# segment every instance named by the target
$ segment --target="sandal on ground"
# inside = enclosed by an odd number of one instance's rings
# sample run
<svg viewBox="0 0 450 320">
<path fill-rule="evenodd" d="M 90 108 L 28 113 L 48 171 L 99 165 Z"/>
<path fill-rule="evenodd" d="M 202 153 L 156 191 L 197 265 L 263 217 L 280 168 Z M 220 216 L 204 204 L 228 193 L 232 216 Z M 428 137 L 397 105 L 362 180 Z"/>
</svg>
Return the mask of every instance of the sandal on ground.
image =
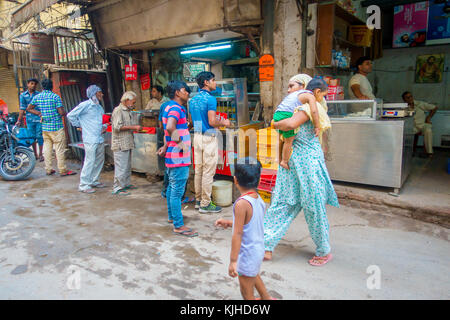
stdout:
<svg viewBox="0 0 450 320">
<path fill-rule="evenodd" d="M 188 198 L 190 197 L 186 197 L 182 200 L 182 204 L 192 203 L 196 200 L 195 199 L 194 197 Z"/>
<path fill-rule="evenodd" d="M 90 194 L 95 193 L 96 191 L 95 189 L 91 188 L 92 189 L 80 190 L 80 192 Z"/>
<path fill-rule="evenodd" d="M 105 184 L 101 183 L 100 183 L 97 185 L 92 186 L 95 188 L 104 188 L 107 186 Z"/>
<path fill-rule="evenodd" d="M 121 189 L 117 191 L 113 191 L 112 194 L 113 195 L 118 195 L 125 196 L 130 195 L 129 191 L 128 193 L 126 189 Z"/>
<path fill-rule="evenodd" d="M 56 173 L 56 171 L 55 170 L 51 170 L 51 171 L 46 173 L 46 175 L 50 176 Z"/>
<path fill-rule="evenodd" d="M 77 173 L 72 171 L 68 171 L 59 175 L 62 177 L 74 175 L 78 174 Z"/>
<path fill-rule="evenodd" d="M 190 229 L 184 230 L 181 232 L 177 232 L 173 231 L 173 233 L 181 236 L 191 237 L 195 237 L 199 235 L 198 234 L 197 232 L 193 232 L 193 230 L 189 228 Z"/>
<path fill-rule="evenodd" d="M 323 257 L 315 256 L 313 258 L 309 260 L 309 264 L 313 266 L 322 266 L 331 261 L 333 257 L 331 253 Z"/>
<path fill-rule="evenodd" d="M 41 156 L 38 158 L 40 162 L 44 162 L 44 160 L 45 160 L 43 156 Z"/>
<path fill-rule="evenodd" d="M 138 189 L 138 187 L 133 185 L 129 185 L 124 188 L 126 190 L 134 190 Z"/>
</svg>

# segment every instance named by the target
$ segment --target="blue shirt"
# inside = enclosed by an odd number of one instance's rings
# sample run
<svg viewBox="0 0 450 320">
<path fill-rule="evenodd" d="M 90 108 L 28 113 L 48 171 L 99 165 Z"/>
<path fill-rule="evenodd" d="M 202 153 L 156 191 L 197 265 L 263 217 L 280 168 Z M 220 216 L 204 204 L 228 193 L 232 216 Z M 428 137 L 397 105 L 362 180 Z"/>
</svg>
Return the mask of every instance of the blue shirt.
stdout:
<svg viewBox="0 0 450 320">
<path fill-rule="evenodd" d="M 49 90 L 45 90 L 33 98 L 30 104 L 34 105 L 35 107 L 40 109 L 42 120 L 42 130 L 49 132 L 55 132 L 60 130 L 64 128 L 62 117 L 59 113 L 57 109 L 63 107 L 61 98 L 56 94 Z"/>
<path fill-rule="evenodd" d="M 194 131 L 204 133 L 209 130 L 215 130 L 209 123 L 208 116 L 208 112 L 212 111 L 216 112 L 217 108 L 217 101 L 215 97 L 210 94 L 207 90 L 201 89 L 199 94 L 198 94 L 191 99 L 189 103 L 189 109 L 194 126 Z"/>
<path fill-rule="evenodd" d="M 102 135 L 102 131 L 104 127 L 103 123 L 103 119 L 104 111 L 102 106 L 93 102 L 91 99 L 90 99 L 81 103 L 70 112 L 67 117 L 73 126 L 77 127 L 81 127 L 82 131 L 82 137 L 84 143 L 94 144 L 98 143 L 99 144 L 104 142 L 104 139 Z"/>
<path fill-rule="evenodd" d="M 20 110 L 26 110 L 28 106 L 31 102 L 34 97 L 40 93 L 36 91 L 32 94 L 28 91 L 26 91 L 21 94 L 19 98 L 20 106 Z M 32 122 L 40 122 L 40 120 L 41 120 L 39 116 L 31 113 L 30 112 L 26 112 L 26 119 L 27 123 Z M 35 108 L 35 110 L 40 111 L 39 108 Z"/>
</svg>

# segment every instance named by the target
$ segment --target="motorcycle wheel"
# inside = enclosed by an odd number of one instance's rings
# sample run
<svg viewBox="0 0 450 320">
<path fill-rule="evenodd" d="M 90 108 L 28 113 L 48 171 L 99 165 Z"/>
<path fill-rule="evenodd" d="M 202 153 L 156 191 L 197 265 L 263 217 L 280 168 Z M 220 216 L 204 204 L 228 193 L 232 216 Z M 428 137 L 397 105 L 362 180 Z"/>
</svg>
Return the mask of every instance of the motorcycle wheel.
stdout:
<svg viewBox="0 0 450 320">
<path fill-rule="evenodd" d="M 15 181 L 22 180 L 28 177 L 32 172 L 36 164 L 36 159 L 33 152 L 27 148 L 18 147 L 15 151 L 14 156 L 16 161 L 13 162 L 12 156 L 6 155 L 0 159 L 0 174 L 5 180 L 10 181 Z"/>
</svg>

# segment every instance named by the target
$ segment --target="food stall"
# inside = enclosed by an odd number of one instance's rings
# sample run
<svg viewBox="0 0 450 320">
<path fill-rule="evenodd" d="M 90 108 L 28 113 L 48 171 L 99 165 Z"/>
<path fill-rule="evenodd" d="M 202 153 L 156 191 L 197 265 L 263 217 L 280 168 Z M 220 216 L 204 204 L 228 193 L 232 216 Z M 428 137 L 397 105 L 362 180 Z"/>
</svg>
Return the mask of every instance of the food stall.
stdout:
<svg viewBox="0 0 450 320">
<path fill-rule="evenodd" d="M 217 117 L 230 120 L 232 126 L 228 129 L 220 128 L 221 135 L 219 143 L 219 148 L 218 152 L 219 158 L 216 174 L 230 177 L 234 175 L 234 162 L 238 157 L 248 156 L 249 148 L 249 136 L 244 135 L 246 131 L 252 128 L 257 129 L 262 127 L 263 123 L 259 121 L 250 121 L 250 110 L 248 101 L 247 82 L 245 78 L 230 78 L 216 81 L 217 85 L 216 93 L 217 105 Z M 187 83 L 192 90 L 191 97 L 195 96 L 199 92 L 197 83 Z"/>
<path fill-rule="evenodd" d="M 413 118 L 404 110 L 407 105 L 394 106 L 388 104 L 384 105 L 382 101 L 378 100 L 342 100 L 328 101 L 328 113 L 332 123 L 332 130 L 329 143 L 332 157 L 327 163 L 327 167 L 332 180 L 395 188 L 393 194 L 397 194 L 411 171 L 413 140 L 414 135 L 413 128 Z"/>
</svg>

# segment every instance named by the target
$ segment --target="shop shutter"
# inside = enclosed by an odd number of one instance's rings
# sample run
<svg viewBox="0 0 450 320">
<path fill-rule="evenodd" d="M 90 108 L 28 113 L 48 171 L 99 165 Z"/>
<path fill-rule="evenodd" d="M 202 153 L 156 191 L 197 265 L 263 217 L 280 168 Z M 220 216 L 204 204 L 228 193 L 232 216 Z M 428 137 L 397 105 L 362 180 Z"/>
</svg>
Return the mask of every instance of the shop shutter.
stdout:
<svg viewBox="0 0 450 320">
<path fill-rule="evenodd" d="M 19 106 L 18 91 L 15 84 L 15 79 L 13 69 L 12 67 L 8 68 L 0 68 L 0 98 L 5 101 L 8 106 L 8 113 L 19 112 Z"/>
</svg>

